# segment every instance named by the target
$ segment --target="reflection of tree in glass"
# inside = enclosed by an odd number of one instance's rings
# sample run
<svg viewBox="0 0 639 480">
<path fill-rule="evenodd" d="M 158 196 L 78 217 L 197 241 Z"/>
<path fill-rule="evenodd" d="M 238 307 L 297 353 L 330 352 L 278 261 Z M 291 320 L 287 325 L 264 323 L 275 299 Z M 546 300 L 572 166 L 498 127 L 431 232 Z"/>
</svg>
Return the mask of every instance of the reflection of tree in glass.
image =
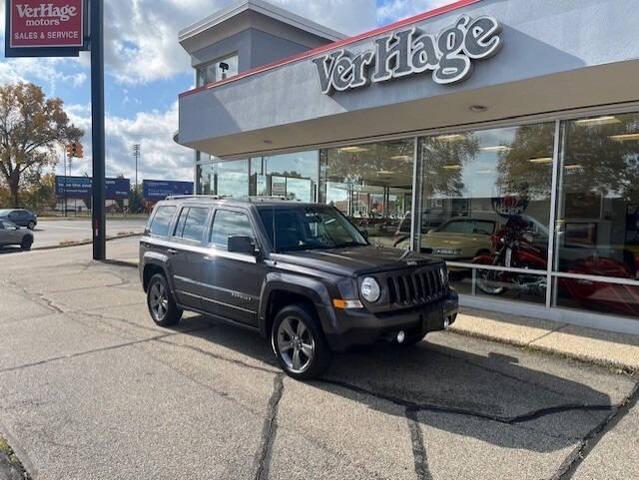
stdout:
<svg viewBox="0 0 639 480">
<path fill-rule="evenodd" d="M 604 196 L 620 197 L 632 203 L 639 201 L 639 141 L 624 139 L 624 135 L 639 133 L 639 115 L 621 115 L 616 117 L 619 122 L 602 125 L 589 126 L 573 122 L 567 124 L 565 155 L 564 186 L 567 192 L 597 192 Z"/>
<path fill-rule="evenodd" d="M 479 153 L 479 141 L 470 133 L 463 135 L 447 135 L 422 138 L 421 151 L 424 168 L 424 194 L 427 199 L 439 195 L 450 197 L 461 197 L 464 188 L 463 177 L 463 167 Z"/>
<path fill-rule="evenodd" d="M 352 147 L 331 149 L 326 152 L 328 180 L 332 182 L 382 186 L 391 185 L 397 187 L 405 187 L 410 188 L 412 184 L 414 145 L 412 140 L 405 140 L 401 141 L 385 142 Z"/>
<path fill-rule="evenodd" d="M 538 198 L 546 198 L 550 196 L 552 173 L 552 162 L 554 142 L 554 123 L 541 124 L 518 127 L 513 141 L 508 150 L 500 154 L 500 158 L 497 166 L 498 178 L 496 183 L 501 195 L 510 195 L 533 199 Z"/>
</svg>

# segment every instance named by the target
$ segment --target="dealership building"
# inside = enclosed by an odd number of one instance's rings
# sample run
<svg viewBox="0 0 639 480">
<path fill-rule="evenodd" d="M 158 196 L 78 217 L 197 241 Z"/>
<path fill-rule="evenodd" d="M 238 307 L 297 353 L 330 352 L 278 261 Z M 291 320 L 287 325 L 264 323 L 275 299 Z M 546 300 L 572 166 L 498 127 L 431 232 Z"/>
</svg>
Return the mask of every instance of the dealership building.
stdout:
<svg viewBox="0 0 639 480">
<path fill-rule="evenodd" d="M 636 34 L 639 17 L 636 0 L 463 0 L 351 38 L 260 0 L 243 0 L 181 31 L 179 41 L 192 58 L 197 87 L 180 95 L 178 142 L 196 151 L 196 193 L 237 197 L 275 196 L 334 205 L 369 234 L 371 242 L 399 248 L 409 248 L 446 259 L 464 306 L 639 334 L 639 44 Z"/>
</svg>

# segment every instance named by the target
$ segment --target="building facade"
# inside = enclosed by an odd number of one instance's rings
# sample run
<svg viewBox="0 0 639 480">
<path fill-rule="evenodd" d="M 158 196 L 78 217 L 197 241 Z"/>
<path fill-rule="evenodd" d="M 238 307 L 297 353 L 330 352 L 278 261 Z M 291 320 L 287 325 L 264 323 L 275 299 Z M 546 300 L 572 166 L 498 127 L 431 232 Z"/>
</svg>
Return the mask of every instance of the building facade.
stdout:
<svg viewBox="0 0 639 480">
<path fill-rule="evenodd" d="M 349 39 L 259 0 L 245 0 L 181 32 L 180 40 L 192 57 L 199 87 L 180 96 L 179 143 L 195 149 L 197 193 L 230 196 L 283 196 L 296 200 L 333 204 L 369 233 L 370 241 L 396 248 L 410 248 L 446 259 L 463 305 L 639 334 L 639 48 L 634 27 L 639 21 L 635 0 L 464 0 Z"/>
</svg>

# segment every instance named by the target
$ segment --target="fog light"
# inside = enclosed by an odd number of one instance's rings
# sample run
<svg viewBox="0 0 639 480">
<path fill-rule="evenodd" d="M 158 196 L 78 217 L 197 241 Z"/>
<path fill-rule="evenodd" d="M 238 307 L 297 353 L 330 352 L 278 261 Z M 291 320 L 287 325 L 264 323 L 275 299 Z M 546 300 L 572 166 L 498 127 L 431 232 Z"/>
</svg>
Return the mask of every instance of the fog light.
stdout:
<svg viewBox="0 0 639 480">
<path fill-rule="evenodd" d="M 405 341 L 406 335 L 404 331 L 399 331 L 401 332 L 398 332 L 396 339 L 399 344 L 401 344 Z"/>
</svg>

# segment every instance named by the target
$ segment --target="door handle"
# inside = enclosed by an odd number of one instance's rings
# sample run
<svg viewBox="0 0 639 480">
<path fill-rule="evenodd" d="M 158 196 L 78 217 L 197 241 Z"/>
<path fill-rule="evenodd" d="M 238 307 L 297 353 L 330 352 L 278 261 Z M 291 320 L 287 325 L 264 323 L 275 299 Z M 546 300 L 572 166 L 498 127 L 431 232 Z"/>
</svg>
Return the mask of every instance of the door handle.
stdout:
<svg viewBox="0 0 639 480">
<path fill-rule="evenodd" d="M 168 254 L 173 255 L 177 254 L 178 253 L 177 250 L 173 249 L 168 249 L 167 252 Z"/>
</svg>

